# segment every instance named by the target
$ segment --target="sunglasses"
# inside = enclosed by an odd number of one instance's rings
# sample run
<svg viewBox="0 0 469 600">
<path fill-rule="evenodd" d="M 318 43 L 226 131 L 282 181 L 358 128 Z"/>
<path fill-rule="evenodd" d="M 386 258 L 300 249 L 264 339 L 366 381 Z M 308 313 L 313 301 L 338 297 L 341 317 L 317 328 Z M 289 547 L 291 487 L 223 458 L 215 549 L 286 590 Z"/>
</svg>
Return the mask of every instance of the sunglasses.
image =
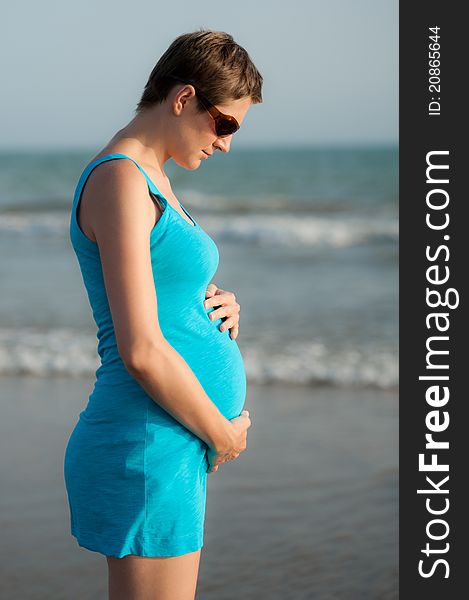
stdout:
<svg viewBox="0 0 469 600">
<path fill-rule="evenodd" d="M 216 133 L 218 137 L 224 137 L 234 134 L 240 127 L 240 126 L 236 119 L 232 116 L 222 113 L 203 96 L 202 96 L 193 83 L 189 81 L 185 81 L 177 76 L 169 75 L 168 77 L 183 83 L 190 83 L 194 88 L 197 96 L 204 107 L 214 120 Z"/>
</svg>

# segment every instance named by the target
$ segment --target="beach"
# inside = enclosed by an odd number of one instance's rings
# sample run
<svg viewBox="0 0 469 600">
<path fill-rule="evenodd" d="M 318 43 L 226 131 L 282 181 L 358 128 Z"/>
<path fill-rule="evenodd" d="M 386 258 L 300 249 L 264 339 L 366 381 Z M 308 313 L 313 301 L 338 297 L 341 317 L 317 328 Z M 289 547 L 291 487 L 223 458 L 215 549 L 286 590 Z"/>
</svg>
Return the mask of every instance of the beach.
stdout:
<svg viewBox="0 0 469 600">
<path fill-rule="evenodd" d="M 246 404 L 252 420 L 246 451 L 235 461 L 221 465 L 218 472 L 209 474 L 204 545 L 201 556 L 197 598 L 207 600 L 233 600 L 240 597 L 253 600 L 263 594 L 273 599 L 355 599 L 386 600 L 398 597 L 398 409 L 397 396 L 394 392 L 250 384 Z M 107 566 L 104 556 L 80 547 L 69 533 L 68 510 L 62 471 L 63 455 L 67 440 L 91 388 L 91 378 L 58 378 L 50 379 L 6 377 L 2 378 L 1 463 L 2 494 L 1 499 L 2 560 L 1 597 L 28 600 L 101 600 L 107 596 Z"/>
</svg>

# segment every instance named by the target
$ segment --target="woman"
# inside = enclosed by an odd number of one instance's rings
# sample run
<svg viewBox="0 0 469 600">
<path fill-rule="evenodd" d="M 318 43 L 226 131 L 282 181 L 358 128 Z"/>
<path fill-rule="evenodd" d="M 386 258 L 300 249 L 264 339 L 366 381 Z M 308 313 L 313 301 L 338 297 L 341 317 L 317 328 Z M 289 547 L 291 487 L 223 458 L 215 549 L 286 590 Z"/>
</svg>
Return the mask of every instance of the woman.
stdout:
<svg viewBox="0 0 469 600">
<path fill-rule="evenodd" d="M 229 152 L 232 136 L 242 123 L 251 104 L 261 102 L 262 77 L 245 51 L 225 32 L 202 30 L 177 37 L 154 67 L 133 118 L 87 165 L 77 184 L 71 212 L 70 234 L 97 327 L 98 351 L 101 358 L 92 393 L 73 430 L 65 452 L 64 474 L 70 509 L 71 531 L 81 546 L 106 555 L 109 571 L 109 599 L 194 599 L 204 528 L 207 472 L 216 471 L 221 463 L 236 459 L 246 448 L 247 430 L 251 424 L 248 411 L 242 411 L 246 393 L 246 375 L 237 342 L 240 306 L 234 295 L 209 283 L 218 268 L 219 254 L 215 242 L 177 200 L 163 168 L 169 158 L 189 171 L 198 168 L 203 160 L 217 151 Z"/>
</svg>

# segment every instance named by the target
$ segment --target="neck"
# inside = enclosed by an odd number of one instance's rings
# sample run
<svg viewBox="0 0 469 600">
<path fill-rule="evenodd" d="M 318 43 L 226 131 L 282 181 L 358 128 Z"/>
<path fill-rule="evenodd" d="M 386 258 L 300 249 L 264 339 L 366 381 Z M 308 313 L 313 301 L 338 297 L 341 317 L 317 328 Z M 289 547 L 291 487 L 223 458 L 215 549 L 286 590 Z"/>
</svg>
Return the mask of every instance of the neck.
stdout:
<svg viewBox="0 0 469 600">
<path fill-rule="evenodd" d="M 146 163 L 152 166 L 154 170 L 160 172 L 165 178 L 164 167 L 164 163 L 171 157 L 167 149 L 165 142 L 167 138 L 167 129 L 165 125 L 170 121 L 164 113 L 164 107 L 158 105 L 142 112 L 136 115 L 126 126 L 119 130 L 109 143 L 124 143 L 132 152 L 138 162 Z"/>
</svg>

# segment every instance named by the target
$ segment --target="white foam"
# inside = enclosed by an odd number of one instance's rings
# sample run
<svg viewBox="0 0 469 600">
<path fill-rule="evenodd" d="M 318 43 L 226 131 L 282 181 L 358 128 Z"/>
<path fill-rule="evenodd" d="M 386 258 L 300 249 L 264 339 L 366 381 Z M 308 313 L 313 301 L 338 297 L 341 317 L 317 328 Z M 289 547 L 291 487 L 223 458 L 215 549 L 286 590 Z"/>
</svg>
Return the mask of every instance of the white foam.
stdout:
<svg viewBox="0 0 469 600">
<path fill-rule="evenodd" d="M 398 355 L 390 349 L 375 347 L 356 348 L 345 345 L 338 349 L 332 349 L 319 342 L 292 342 L 284 345 L 281 340 L 260 340 L 257 342 L 240 343 L 249 381 L 260 383 L 273 383 L 278 382 L 305 385 L 321 384 L 343 386 L 368 386 L 386 389 L 395 389 L 398 385 Z M 13 375 L 55 376 L 59 375 L 78 376 L 92 376 L 100 364 L 97 352 L 97 340 L 92 331 L 84 332 L 65 328 L 46 331 L 24 328 L 4 329 L 0 330 L 0 375 Z M 280 347 L 280 351 L 271 350 Z"/>
<path fill-rule="evenodd" d="M 243 353 L 245 359 L 247 375 L 253 381 L 260 383 L 272 383 L 279 382 L 311 385 L 316 384 L 363 387 L 367 386 L 385 389 L 396 389 L 398 385 L 398 355 L 390 349 L 373 347 L 358 348 L 345 345 L 339 349 L 332 349 L 319 342 L 293 342 L 282 346 L 282 352 L 272 353 L 271 348 L 279 346 L 272 344 L 269 348 L 263 345 L 249 345 Z"/>
<path fill-rule="evenodd" d="M 344 247 L 375 239 L 385 239 L 396 240 L 398 236 L 398 224 L 396 220 L 379 218 L 337 217 L 329 217 L 306 215 L 291 215 L 287 214 L 263 215 L 252 214 L 240 216 L 210 217 L 203 218 L 207 228 L 223 240 L 231 240 L 255 243 L 263 245 L 287 246 L 291 247 L 304 246 L 321 246 Z"/>
<path fill-rule="evenodd" d="M 97 353 L 97 338 L 90 334 L 64 328 L 44 331 L 24 327 L 12 329 L 0 328 L 0 374 L 7 375 L 28 375 L 43 376 L 66 375 L 76 376 L 87 375 L 95 371 L 100 363 Z"/>
<path fill-rule="evenodd" d="M 21 212 L 15 213 L 0 213 L 0 233 L 5 234 L 18 234 L 28 236 L 56 235 L 61 236 L 68 235 L 68 229 L 70 221 L 70 214 L 63 211 L 52 210 L 48 211 L 25 213 Z"/>
<path fill-rule="evenodd" d="M 310 247 L 319 246 L 346 247 L 365 242 L 385 240 L 396 241 L 399 233 L 398 220 L 390 217 L 362 217 L 341 215 L 332 217 L 282 213 L 273 214 L 255 214 L 212 216 L 214 215 L 193 215 L 208 232 L 220 241 L 232 241 L 262 245 L 271 245 L 289 247 L 305 246 Z M 0 233 L 33 236 L 49 235 L 68 236 L 70 215 L 63 211 L 49 211 L 37 213 L 0 214 Z"/>
</svg>

